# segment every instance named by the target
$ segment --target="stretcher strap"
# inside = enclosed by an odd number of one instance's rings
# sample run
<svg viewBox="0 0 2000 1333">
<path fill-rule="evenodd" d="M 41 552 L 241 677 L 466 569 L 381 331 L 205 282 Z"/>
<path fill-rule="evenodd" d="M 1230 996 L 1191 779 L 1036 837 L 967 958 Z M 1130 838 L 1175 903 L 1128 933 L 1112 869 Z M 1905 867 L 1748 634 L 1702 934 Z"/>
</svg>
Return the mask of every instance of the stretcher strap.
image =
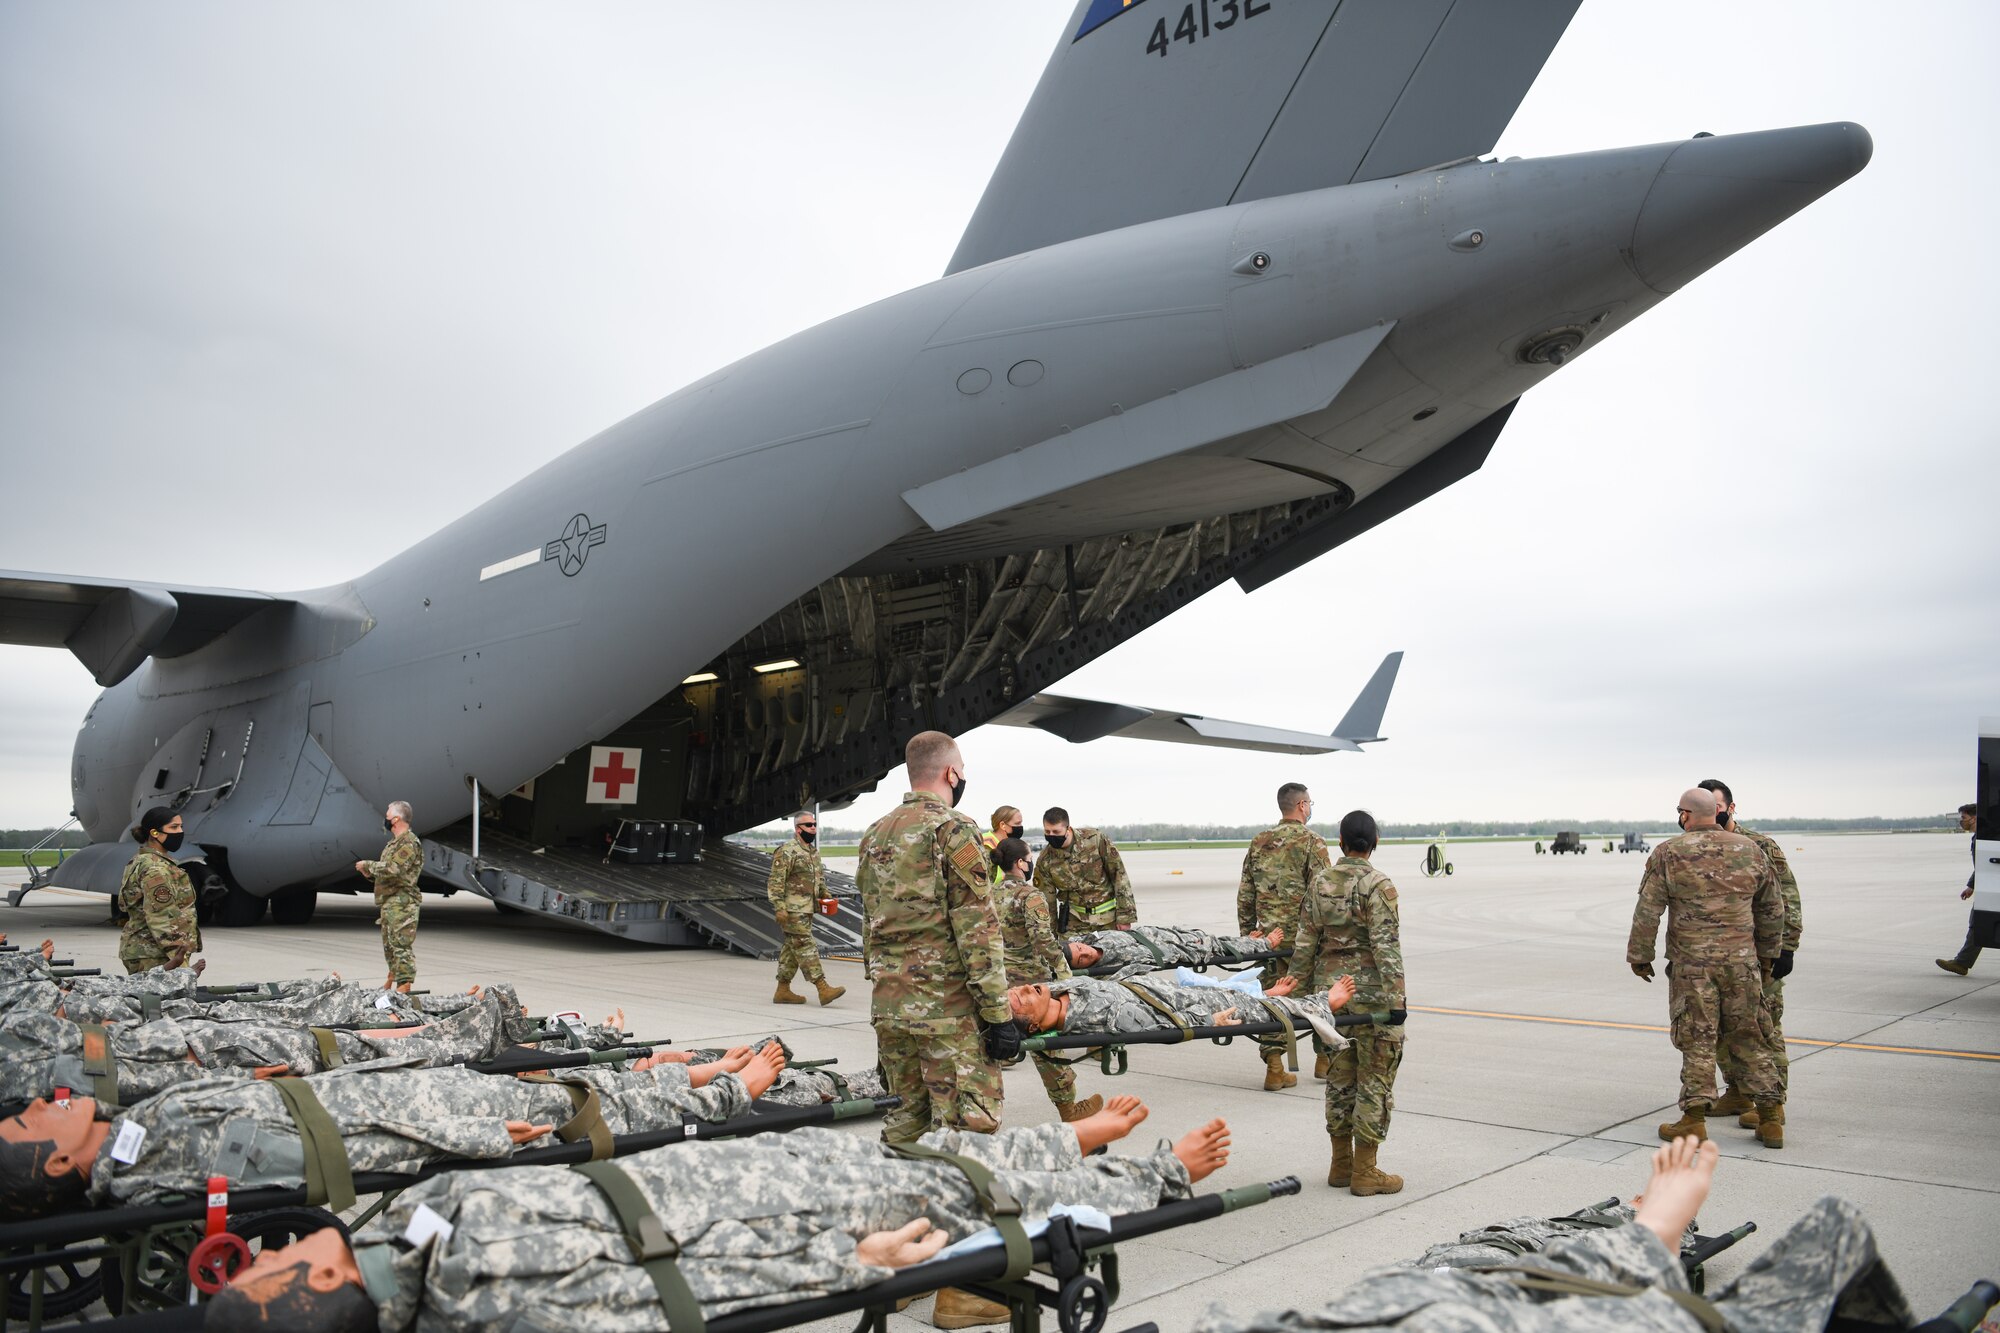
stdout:
<svg viewBox="0 0 2000 1333">
<path fill-rule="evenodd" d="M 120 1104 L 116 1066 L 111 1050 L 108 1030 L 101 1024 L 87 1023 L 80 1025 L 82 1036 L 82 1067 L 85 1075 L 91 1079 L 93 1096 L 100 1106 L 116 1107 Z"/>
<path fill-rule="evenodd" d="M 1128 981 L 1120 981 L 1120 985 L 1139 998 L 1150 1007 L 1170 1020 L 1171 1024 L 1183 1034 L 1183 1040 L 1188 1039 L 1189 1024 L 1175 1011 L 1162 1000 L 1147 989 Z"/>
<path fill-rule="evenodd" d="M 890 1146 L 893 1151 L 906 1158 L 940 1162 L 954 1167 L 966 1177 L 978 1202 L 1000 1234 L 1004 1245 L 1007 1266 L 1000 1281 L 1016 1281 L 1027 1273 L 1033 1262 L 1032 1244 L 1020 1219 L 1021 1206 L 985 1165 L 971 1158 L 915 1143 Z"/>
<path fill-rule="evenodd" d="M 1133 938 L 1137 939 L 1151 956 L 1154 962 L 1164 967 L 1167 961 L 1164 954 L 1152 940 L 1135 929 L 1129 932 Z"/>
<path fill-rule="evenodd" d="M 310 1027 L 309 1030 L 319 1050 L 323 1064 L 328 1070 L 339 1067 L 345 1063 L 338 1046 L 334 1033 L 329 1029 L 322 1027 Z"/>
<path fill-rule="evenodd" d="M 1555 1295 L 1635 1297 L 1650 1289 L 1681 1305 L 1709 1333 L 1725 1333 L 1728 1323 L 1715 1306 L 1702 1297 L 1689 1292 L 1603 1281 L 1544 1269 L 1510 1265 L 1493 1265 L 1474 1268 L 1468 1271 L 1506 1275 L 1523 1288 L 1532 1292 Z"/>
<path fill-rule="evenodd" d="M 1281 1008 L 1270 998 L 1258 997 L 1257 1001 L 1280 1026 L 1282 1033 L 1284 1050 L 1289 1070 L 1295 1073 L 1298 1069 L 1297 1040 L 1296 1031 L 1286 1011 Z"/>
<path fill-rule="evenodd" d="M 150 992 L 143 992 L 138 996 L 143 1020 L 149 1022 L 156 1020 L 162 1016 L 162 1007 L 158 996 Z"/>
<path fill-rule="evenodd" d="M 599 1189 L 618 1218 L 632 1252 L 653 1283 L 658 1299 L 667 1317 L 670 1333 L 703 1333 L 705 1325 L 699 1304 L 676 1263 L 681 1250 L 672 1236 L 668 1234 L 638 1186 L 622 1168 L 611 1161 L 592 1161 L 571 1167 Z"/>
<path fill-rule="evenodd" d="M 558 1138 L 566 1143 L 588 1138 L 591 1145 L 593 1161 L 606 1160 L 616 1155 L 613 1136 L 603 1120 L 599 1095 L 596 1089 L 584 1079 L 563 1079 L 543 1072 L 523 1075 L 524 1081 L 560 1085 L 568 1094 L 573 1104 L 573 1117 L 555 1131 Z"/>
<path fill-rule="evenodd" d="M 335 1213 L 354 1207 L 357 1201 L 351 1167 L 338 1127 L 308 1084 L 297 1078 L 280 1078 L 271 1080 L 290 1114 L 301 1137 L 309 1204 L 329 1206 Z"/>
</svg>

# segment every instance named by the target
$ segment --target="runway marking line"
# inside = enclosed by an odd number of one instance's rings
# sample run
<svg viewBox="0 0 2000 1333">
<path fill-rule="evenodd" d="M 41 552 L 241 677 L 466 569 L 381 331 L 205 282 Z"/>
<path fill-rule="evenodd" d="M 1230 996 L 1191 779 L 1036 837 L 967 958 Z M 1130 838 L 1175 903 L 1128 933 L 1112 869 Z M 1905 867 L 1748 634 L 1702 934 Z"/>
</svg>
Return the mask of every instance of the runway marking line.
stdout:
<svg viewBox="0 0 2000 1333">
<path fill-rule="evenodd" d="M 1410 1011 L 1455 1016 L 1477 1017 L 1490 1019 L 1667 1033 L 1665 1026 L 1439 1007 L 1410 1006 Z M 1831 1041 L 1787 1036 L 1785 1044 L 1824 1048 L 1831 1048 L 1996 1062 L 2000 1062 L 2000 1053 L 1977 1052 L 1896 1046 L 1848 1041 Z"/>
</svg>

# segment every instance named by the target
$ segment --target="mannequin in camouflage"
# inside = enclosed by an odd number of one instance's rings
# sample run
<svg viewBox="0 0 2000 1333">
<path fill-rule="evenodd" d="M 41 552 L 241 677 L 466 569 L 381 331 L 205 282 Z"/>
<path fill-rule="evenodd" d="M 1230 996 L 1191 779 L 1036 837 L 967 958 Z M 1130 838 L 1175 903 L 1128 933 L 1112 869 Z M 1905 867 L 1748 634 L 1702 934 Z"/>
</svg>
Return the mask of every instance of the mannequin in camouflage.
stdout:
<svg viewBox="0 0 2000 1333">
<path fill-rule="evenodd" d="M 1196 967 L 1240 961 L 1280 948 L 1289 936 L 1280 928 L 1259 936 L 1217 934 L 1191 927 L 1140 925 L 1124 930 L 1090 931 L 1064 941 L 1070 967 L 1083 970 L 1110 963 L 1121 970 L 1113 975 L 1127 975 L 1122 969 L 1132 967 L 1134 974 L 1183 966 Z"/>
<path fill-rule="evenodd" d="M 1907 1330 L 1915 1321 L 1857 1209 L 1837 1198 L 1822 1198 L 1725 1289 L 1707 1300 L 1692 1294 L 1678 1256 L 1679 1241 L 1707 1193 L 1717 1156 L 1716 1147 L 1688 1136 L 1656 1151 L 1650 1179 L 1632 1223 L 1557 1240 L 1542 1252 L 1504 1259 L 1500 1270 L 1433 1265 L 1388 1267 L 1365 1276 L 1340 1295 L 1313 1309 L 1264 1312 L 1250 1318 L 1213 1307 L 1195 1325 L 1196 1333 L 1304 1333 L 1307 1329 L 1400 1330 L 1404 1333 L 1568 1333 L 1612 1329 L 1657 1333 L 1695 1333 L 1727 1327 L 1733 1333 L 1818 1333 L 1832 1325 Z"/>
<path fill-rule="evenodd" d="M 1240 991 L 1220 987 L 1183 985 L 1161 975 L 1116 980 L 1076 977 L 1061 982 L 1016 986 L 1007 993 L 1011 1011 L 1029 1032 L 1059 1031 L 1071 1035 L 1165 1030 L 1174 1027 L 1176 1019 L 1189 1026 L 1229 1026 L 1248 1021 L 1265 1021 L 1269 1016 L 1262 1005 Z M 1324 993 L 1293 997 L 1290 979 L 1264 994 L 1265 1001 L 1293 1019 L 1303 1019 L 1332 1050 L 1342 1050 L 1350 1044 L 1334 1025 L 1333 1014 L 1353 999 L 1354 979 L 1343 976 Z"/>
<path fill-rule="evenodd" d="M 356 1257 L 330 1230 L 262 1256 L 210 1307 L 206 1327 L 213 1333 L 280 1326 L 315 1333 L 346 1327 L 572 1329 L 609 1333 L 660 1329 L 666 1322 L 651 1276 L 633 1261 L 622 1223 L 596 1185 L 580 1173 L 556 1167 L 446 1175 L 408 1191 L 386 1212 L 382 1236 L 400 1236 L 420 1206 L 452 1225 L 422 1248 L 362 1241 L 381 1254 Z M 867 1287 L 936 1254 L 946 1241 L 986 1229 L 987 1216 L 959 1168 L 837 1132 L 810 1128 L 750 1139 L 692 1144 L 638 1154 L 618 1162 L 679 1251 L 675 1264 L 705 1319 Z M 1228 1130 L 1218 1119 L 1144 1156 L 1084 1155 L 1130 1132 L 1146 1115 L 1136 1098 L 1119 1097 L 1098 1114 L 1070 1124 L 1007 1129 L 993 1136 L 939 1130 L 924 1144 L 985 1164 L 1033 1221 L 1058 1202 L 1091 1204 L 1117 1216 L 1180 1197 L 1228 1159 Z M 345 1325 L 342 1292 L 366 1291 L 378 1323 Z"/>
</svg>

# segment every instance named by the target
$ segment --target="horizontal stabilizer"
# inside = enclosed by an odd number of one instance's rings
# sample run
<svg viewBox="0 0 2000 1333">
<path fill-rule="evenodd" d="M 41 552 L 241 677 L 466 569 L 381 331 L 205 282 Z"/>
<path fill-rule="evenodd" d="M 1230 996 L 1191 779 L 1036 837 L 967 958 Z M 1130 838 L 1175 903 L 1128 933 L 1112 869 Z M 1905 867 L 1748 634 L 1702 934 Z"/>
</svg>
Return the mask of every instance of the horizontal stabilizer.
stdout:
<svg viewBox="0 0 2000 1333">
<path fill-rule="evenodd" d="M 942 531 L 1068 489 L 1326 408 L 1395 326 L 1388 321 L 1324 343 L 1218 377 L 903 493 L 903 497 L 933 531 Z"/>
<path fill-rule="evenodd" d="M 1307 754 L 1360 751 L 1363 742 L 1383 739 L 1377 734 L 1402 656 L 1400 651 L 1388 655 L 1348 710 L 1339 727 L 1330 735 L 1233 721 L 1186 713 L 1050 694 L 1038 694 L 992 720 L 1000 725 L 1038 728 L 1077 744 L 1112 737 L 1161 741 L 1274 753 Z"/>
<path fill-rule="evenodd" d="M 173 657 L 188 653 L 214 640 L 258 610 L 286 601 L 260 592 L 186 587 L 0 570 L 0 642 L 42 647 L 67 647 L 90 671 L 99 685 L 109 687 L 128 677 L 148 656 Z"/>
</svg>

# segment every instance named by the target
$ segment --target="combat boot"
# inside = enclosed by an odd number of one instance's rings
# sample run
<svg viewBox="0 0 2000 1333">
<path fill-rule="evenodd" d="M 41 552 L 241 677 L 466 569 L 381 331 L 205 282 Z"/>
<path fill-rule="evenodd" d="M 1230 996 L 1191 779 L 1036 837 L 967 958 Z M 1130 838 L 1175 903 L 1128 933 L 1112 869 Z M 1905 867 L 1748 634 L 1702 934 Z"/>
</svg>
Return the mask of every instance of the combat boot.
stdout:
<svg viewBox="0 0 2000 1333">
<path fill-rule="evenodd" d="M 823 977 L 814 983 L 817 989 L 819 1002 L 823 1007 L 829 1005 L 846 993 L 845 987 L 831 986 Z"/>
<path fill-rule="evenodd" d="M 1404 1183 L 1402 1176 L 1382 1172 L 1377 1165 L 1378 1145 L 1357 1137 L 1353 1142 L 1352 1166 L 1350 1191 L 1354 1196 L 1367 1197 L 1379 1194 L 1392 1194 L 1400 1192 Z"/>
<path fill-rule="evenodd" d="M 1346 1188 L 1351 1184 L 1353 1172 L 1354 1142 L 1351 1136 L 1335 1134 L 1329 1131 L 1332 1149 L 1331 1163 L 1327 1179 L 1328 1185 L 1337 1188 Z"/>
<path fill-rule="evenodd" d="M 1277 1091 L 1296 1086 L 1297 1077 L 1284 1069 L 1284 1058 L 1281 1052 L 1272 1051 L 1265 1054 L 1266 1073 L 1263 1085 L 1264 1091 Z"/>
<path fill-rule="evenodd" d="M 1329 1063 L 1329 1057 L 1326 1053 L 1322 1052 L 1316 1055 L 1314 1066 L 1313 1077 L 1317 1080 L 1322 1081 L 1326 1080 Z"/>
<path fill-rule="evenodd" d="M 1056 1108 L 1061 1122 L 1068 1123 L 1096 1114 L 1104 1106 L 1102 1094 L 1094 1094 L 1088 1098 L 1078 1101 L 1058 1104 Z"/>
<path fill-rule="evenodd" d="M 1710 1105 L 1710 1114 L 1720 1117 L 1748 1112 L 1754 1113 L 1755 1104 L 1754 1099 L 1737 1089 L 1732 1087 Z M 1755 1126 L 1754 1115 L 1749 1125 Z"/>
<path fill-rule="evenodd" d="M 1668 1123 L 1663 1123 L 1658 1126 L 1658 1134 L 1662 1140 L 1671 1142 L 1680 1137 L 1691 1135 L 1701 1141 L 1707 1141 L 1706 1114 L 1686 1110 L 1679 1121 Z"/>
<path fill-rule="evenodd" d="M 774 996 L 773 1004 L 805 1004 L 805 998 L 792 990 L 788 979 L 778 982 Z"/>
<path fill-rule="evenodd" d="M 1934 960 L 1939 968 L 1955 975 L 1963 977 L 1969 974 L 1970 966 L 1955 959 L 1948 959 L 1941 958 Z"/>
<path fill-rule="evenodd" d="M 1759 1122 L 1756 1128 L 1759 1141 L 1768 1148 L 1778 1149 L 1783 1147 L 1785 1114 L 1783 1104 L 1761 1104 L 1756 1108 Z"/>
<path fill-rule="evenodd" d="M 955 1329 L 988 1324 L 1007 1323 L 1011 1320 L 1009 1306 L 983 1299 L 969 1292 L 955 1288 L 945 1288 L 938 1291 L 931 1321 L 936 1328 Z"/>
</svg>

